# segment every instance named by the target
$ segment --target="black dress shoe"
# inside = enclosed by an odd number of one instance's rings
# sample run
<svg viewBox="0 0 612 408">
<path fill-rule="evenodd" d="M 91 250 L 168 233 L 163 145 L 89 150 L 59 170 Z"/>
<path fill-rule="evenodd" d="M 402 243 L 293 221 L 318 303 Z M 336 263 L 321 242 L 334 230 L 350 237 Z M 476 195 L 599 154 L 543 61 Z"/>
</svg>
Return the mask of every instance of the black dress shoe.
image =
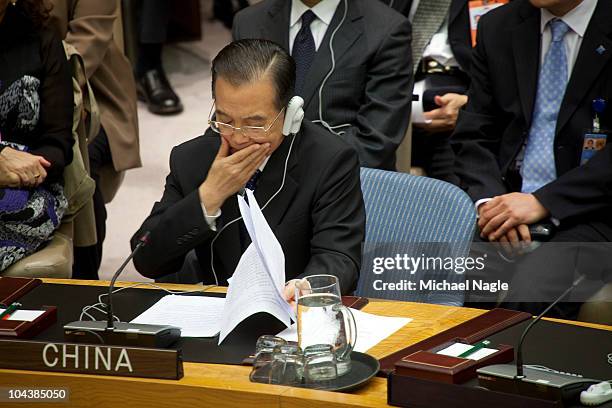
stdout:
<svg viewBox="0 0 612 408">
<path fill-rule="evenodd" d="M 165 115 L 177 114 L 183 111 L 183 107 L 179 98 L 173 90 L 162 69 L 153 69 L 146 72 L 137 82 L 138 99 L 147 104 L 148 110 L 154 114 Z"/>
</svg>

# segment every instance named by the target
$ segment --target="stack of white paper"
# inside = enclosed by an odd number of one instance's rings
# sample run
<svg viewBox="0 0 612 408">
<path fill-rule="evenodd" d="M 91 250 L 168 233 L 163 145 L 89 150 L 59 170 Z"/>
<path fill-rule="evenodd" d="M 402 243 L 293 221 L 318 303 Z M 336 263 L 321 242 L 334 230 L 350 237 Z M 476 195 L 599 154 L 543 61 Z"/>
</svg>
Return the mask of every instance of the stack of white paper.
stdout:
<svg viewBox="0 0 612 408">
<path fill-rule="evenodd" d="M 219 345 L 233 329 L 242 321 L 252 315 L 261 312 L 266 312 L 276 317 L 288 327 L 291 323 L 291 319 L 295 319 L 295 313 L 289 304 L 284 300 L 283 295 L 285 280 L 285 260 L 282 248 L 268 224 L 251 190 L 246 189 L 248 205 L 242 196 L 238 197 L 240 211 L 246 227 L 252 241 L 240 260 L 230 282 L 222 315 L 219 339 Z"/>
<path fill-rule="evenodd" d="M 394 333 L 412 320 L 408 318 L 390 317 L 371 314 L 350 308 L 355 319 L 357 328 L 357 341 L 354 350 L 360 352 L 365 352 L 373 347 Z M 297 324 L 295 324 L 278 334 L 278 336 L 288 341 L 298 341 L 297 328 Z"/>
<path fill-rule="evenodd" d="M 220 332 L 220 318 L 225 302 L 224 298 L 201 296 L 190 296 L 168 295 L 162 298 L 155 304 L 133 320 L 132 323 L 161 325 L 170 325 L 181 328 L 181 337 L 214 337 Z"/>
</svg>

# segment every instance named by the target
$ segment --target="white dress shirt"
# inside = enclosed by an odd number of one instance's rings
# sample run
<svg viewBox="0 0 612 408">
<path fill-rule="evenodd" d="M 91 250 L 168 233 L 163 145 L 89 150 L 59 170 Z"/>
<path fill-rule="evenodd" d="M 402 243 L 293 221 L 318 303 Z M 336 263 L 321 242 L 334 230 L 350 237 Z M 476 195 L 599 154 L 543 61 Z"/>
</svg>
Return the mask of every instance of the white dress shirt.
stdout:
<svg viewBox="0 0 612 408">
<path fill-rule="evenodd" d="M 563 40 L 566 50 L 568 71 L 568 80 L 572 71 L 580 49 L 585 32 L 597 5 L 597 0 L 583 0 L 580 4 L 560 18 L 563 21 L 570 27 Z M 550 46 L 552 36 L 550 26 L 548 25 L 549 21 L 557 17 L 545 9 L 541 9 L 541 64 L 542 64 Z"/>
<path fill-rule="evenodd" d="M 292 0 L 290 19 L 289 36 L 289 50 L 291 55 L 294 41 L 302 25 L 301 20 L 303 13 L 310 9 L 315 14 L 317 18 L 311 23 L 310 28 L 314 39 L 316 50 L 318 50 L 339 4 L 341 0 L 321 0 L 318 4 L 311 8 L 307 7 L 301 0 Z"/>
<path fill-rule="evenodd" d="M 563 21 L 570 27 L 563 40 L 566 50 L 568 69 L 568 80 L 571 75 L 574 66 L 580 49 L 585 32 L 597 5 L 597 0 L 583 0 L 580 4 L 560 18 Z M 550 47 L 552 34 L 548 22 L 554 18 L 559 18 L 545 9 L 541 9 L 541 64 L 543 64 L 545 56 Z M 475 204 L 477 209 L 481 205 L 491 200 L 491 198 L 485 198 L 477 201 Z M 558 220 L 553 219 L 554 224 L 558 224 Z"/>
<path fill-rule="evenodd" d="M 213 231 L 217 231 L 216 225 L 216 221 L 219 217 L 221 214 L 221 209 L 219 208 L 214 215 L 209 215 L 204 204 L 205 203 L 200 202 L 202 210 L 203 210 L 203 214 L 207 223 L 211 229 Z M 264 169 L 266 165 L 269 160 L 270 156 L 267 156 L 261 166 L 259 167 L 259 171 L 263 172 Z"/>
</svg>

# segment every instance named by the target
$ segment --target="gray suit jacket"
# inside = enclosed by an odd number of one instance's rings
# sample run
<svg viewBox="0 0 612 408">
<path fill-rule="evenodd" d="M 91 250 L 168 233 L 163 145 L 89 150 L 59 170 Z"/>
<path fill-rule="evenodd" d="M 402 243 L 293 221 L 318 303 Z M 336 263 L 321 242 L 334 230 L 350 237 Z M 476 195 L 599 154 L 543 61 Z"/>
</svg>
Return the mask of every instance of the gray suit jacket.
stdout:
<svg viewBox="0 0 612 408">
<path fill-rule="evenodd" d="M 413 85 L 411 53 L 411 26 L 405 17 L 380 2 L 369 0 L 349 0 L 346 19 L 335 35 L 333 45 L 336 63 L 335 71 L 325 84 L 322 94 L 323 103 L 322 110 L 323 119 L 333 126 L 348 123 L 350 127 L 338 129 L 345 132 L 342 137 L 357 150 L 361 166 L 391 170 L 395 170 L 395 152 L 404 137 L 409 121 Z M 249 38 L 270 39 L 289 51 L 289 19 L 291 7 L 291 0 L 265 0 L 236 14 L 233 26 L 233 40 Z M 329 43 L 331 34 L 341 21 L 344 10 L 343 0 L 339 5 L 316 55 L 300 95 L 305 99 L 305 117 L 310 120 L 319 120 L 319 101 L 318 92 L 323 80 L 331 68 L 331 58 Z"/>
</svg>

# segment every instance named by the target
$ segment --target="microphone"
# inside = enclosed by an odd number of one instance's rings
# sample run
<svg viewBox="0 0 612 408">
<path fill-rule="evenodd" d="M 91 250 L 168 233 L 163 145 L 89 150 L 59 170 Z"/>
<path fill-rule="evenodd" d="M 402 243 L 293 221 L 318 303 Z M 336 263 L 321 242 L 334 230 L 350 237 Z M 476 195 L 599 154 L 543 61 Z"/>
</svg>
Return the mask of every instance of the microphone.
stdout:
<svg viewBox="0 0 612 408">
<path fill-rule="evenodd" d="M 67 341 L 75 342 L 100 343 L 108 345 L 116 345 L 163 348 L 168 346 L 180 338 L 181 329 L 177 327 L 166 325 L 153 325 L 119 322 L 115 323 L 114 318 L 112 298 L 116 281 L 127 265 L 141 248 L 149 243 L 150 231 L 146 231 L 139 239 L 138 244 L 114 274 L 109 285 L 106 307 L 107 317 L 106 321 L 75 321 L 64 325 L 64 334 Z"/>
<path fill-rule="evenodd" d="M 516 378 L 521 379 L 525 378 L 524 372 L 523 359 L 523 349 L 522 347 L 525 339 L 531 328 L 541 320 L 545 314 L 549 312 L 554 306 L 572 291 L 585 279 L 585 275 L 580 275 L 562 294 L 541 313 L 537 317 L 531 321 L 522 334 L 517 348 L 516 365 Z"/>
<path fill-rule="evenodd" d="M 584 281 L 586 275 L 582 274 L 553 302 L 524 329 L 517 347 L 516 364 L 502 364 L 486 366 L 477 370 L 479 384 L 490 390 L 523 395 L 538 398 L 558 401 L 572 399 L 581 391 L 590 385 L 599 382 L 593 379 L 584 378 L 580 375 L 560 372 L 549 368 L 539 366 L 523 367 L 523 344 L 529 332 L 543 317 L 548 312 L 580 284 Z"/>
<path fill-rule="evenodd" d="M 112 302 L 112 296 L 114 289 L 116 280 L 123 271 L 127 265 L 141 248 L 147 244 L 149 240 L 150 235 L 150 231 L 147 231 L 139 238 L 138 243 L 134 249 L 115 273 L 112 278 L 109 287 L 106 307 L 107 311 L 107 330 L 114 330 L 114 318 Z"/>
</svg>

